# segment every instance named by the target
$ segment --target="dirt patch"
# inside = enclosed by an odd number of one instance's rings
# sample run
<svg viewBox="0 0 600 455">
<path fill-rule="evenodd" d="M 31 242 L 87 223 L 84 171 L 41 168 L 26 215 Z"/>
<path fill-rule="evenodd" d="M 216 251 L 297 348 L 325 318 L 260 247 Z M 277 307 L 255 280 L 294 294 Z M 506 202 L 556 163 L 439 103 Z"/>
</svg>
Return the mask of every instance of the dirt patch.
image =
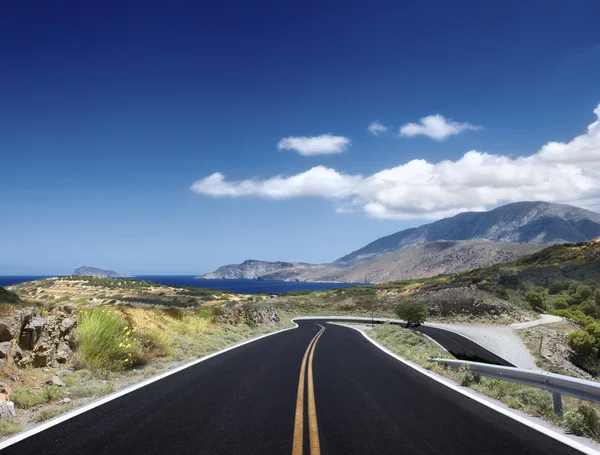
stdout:
<svg viewBox="0 0 600 455">
<path fill-rule="evenodd" d="M 522 338 L 526 346 L 534 357 L 538 367 L 544 370 L 581 378 L 589 380 L 594 380 L 595 378 L 571 362 L 571 352 L 567 344 L 568 336 L 572 332 L 581 329 L 578 325 L 566 319 L 559 322 L 532 327 L 513 331 Z"/>
</svg>

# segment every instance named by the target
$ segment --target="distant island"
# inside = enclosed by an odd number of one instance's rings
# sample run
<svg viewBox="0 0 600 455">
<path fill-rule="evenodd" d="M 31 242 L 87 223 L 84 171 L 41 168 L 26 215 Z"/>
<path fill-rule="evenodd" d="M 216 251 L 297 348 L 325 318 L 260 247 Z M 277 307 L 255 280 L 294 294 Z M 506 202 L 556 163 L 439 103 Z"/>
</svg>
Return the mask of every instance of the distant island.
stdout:
<svg viewBox="0 0 600 455">
<path fill-rule="evenodd" d="M 131 275 L 127 275 L 119 273 L 114 271 L 85 266 L 83 266 L 76 269 L 72 274 L 74 276 L 88 276 L 102 278 L 122 278 L 131 277 Z"/>
</svg>

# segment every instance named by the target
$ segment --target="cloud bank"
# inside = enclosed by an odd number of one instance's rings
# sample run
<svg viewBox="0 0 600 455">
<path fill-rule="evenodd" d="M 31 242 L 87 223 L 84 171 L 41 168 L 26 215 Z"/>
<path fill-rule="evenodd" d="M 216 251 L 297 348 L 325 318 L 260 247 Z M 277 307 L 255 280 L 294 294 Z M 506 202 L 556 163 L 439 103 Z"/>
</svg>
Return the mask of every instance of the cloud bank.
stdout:
<svg viewBox="0 0 600 455">
<path fill-rule="evenodd" d="M 400 127 L 399 134 L 406 137 L 412 137 L 422 135 L 429 137 L 437 141 L 442 141 L 450 136 L 459 134 L 465 131 L 474 130 L 480 130 L 480 127 L 466 123 L 460 123 L 452 121 L 439 114 L 435 114 L 421 118 L 418 123 L 408 123 Z"/>
<path fill-rule="evenodd" d="M 387 127 L 382 124 L 378 121 L 374 121 L 368 126 L 367 131 L 369 131 L 372 135 L 377 136 L 387 131 L 388 129 Z"/>
<path fill-rule="evenodd" d="M 290 137 L 279 140 L 278 147 L 279 150 L 293 150 L 304 156 L 308 156 L 326 154 L 336 154 L 345 152 L 351 143 L 350 139 L 342 136 L 334 136 L 330 134 L 310 137 Z"/>
<path fill-rule="evenodd" d="M 419 159 L 366 176 L 346 174 L 324 166 L 318 166 L 293 176 L 277 176 L 262 180 L 252 179 L 235 182 L 227 181 L 222 173 L 215 173 L 194 183 L 191 189 L 198 193 L 215 197 L 258 197 L 272 199 L 283 199 L 297 197 L 321 197 L 334 202 L 338 212 L 361 210 L 372 217 L 384 219 L 432 219 L 449 216 L 464 211 L 478 211 L 503 203 L 530 200 L 571 203 L 593 209 L 597 208 L 600 202 L 600 104 L 594 111 L 598 119 L 587 128 L 587 132 L 566 143 L 550 142 L 532 155 L 513 158 L 471 150 L 455 161 L 447 160 L 435 163 Z"/>
</svg>

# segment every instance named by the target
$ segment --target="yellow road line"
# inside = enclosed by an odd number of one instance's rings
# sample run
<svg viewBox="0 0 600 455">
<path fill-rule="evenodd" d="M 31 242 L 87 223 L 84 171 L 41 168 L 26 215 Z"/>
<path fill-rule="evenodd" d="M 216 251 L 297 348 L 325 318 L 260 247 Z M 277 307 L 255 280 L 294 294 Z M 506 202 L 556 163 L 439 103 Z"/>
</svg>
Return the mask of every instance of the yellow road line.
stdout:
<svg viewBox="0 0 600 455">
<path fill-rule="evenodd" d="M 314 391 L 312 367 L 314 352 L 318 341 L 324 330 L 324 328 L 317 336 L 314 343 L 313 343 L 308 362 L 308 415 L 309 425 L 310 447 L 310 455 L 320 455 L 320 447 L 315 400 L 314 395 Z"/>
<path fill-rule="evenodd" d="M 326 329 L 321 326 L 321 330 L 314 336 L 306 350 L 303 358 L 300 372 L 296 407 L 294 431 L 293 444 L 293 448 L 292 455 L 303 455 L 303 412 L 304 394 L 305 370 L 306 362 L 312 347 L 316 340 L 322 333 Z M 309 426 L 310 424 L 310 418 L 309 420 Z"/>
</svg>

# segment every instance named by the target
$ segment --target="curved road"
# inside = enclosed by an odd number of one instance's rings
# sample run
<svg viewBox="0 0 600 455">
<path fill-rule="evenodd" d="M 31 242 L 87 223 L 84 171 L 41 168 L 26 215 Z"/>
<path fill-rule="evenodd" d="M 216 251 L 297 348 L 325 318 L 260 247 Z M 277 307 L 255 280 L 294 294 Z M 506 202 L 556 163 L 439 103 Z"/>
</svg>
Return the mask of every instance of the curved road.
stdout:
<svg viewBox="0 0 600 455">
<path fill-rule="evenodd" d="M 579 452 L 448 388 L 394 359 L 375 347 L 355 330 L 319 321 L 298 321 L 299 328 L 276 334 L 216 356 L 116 399 L 5 448 L 2 455 L 46 453 L 77 454 L 312 454 L 481 454 L 574 454 Z"/>
</svg>

